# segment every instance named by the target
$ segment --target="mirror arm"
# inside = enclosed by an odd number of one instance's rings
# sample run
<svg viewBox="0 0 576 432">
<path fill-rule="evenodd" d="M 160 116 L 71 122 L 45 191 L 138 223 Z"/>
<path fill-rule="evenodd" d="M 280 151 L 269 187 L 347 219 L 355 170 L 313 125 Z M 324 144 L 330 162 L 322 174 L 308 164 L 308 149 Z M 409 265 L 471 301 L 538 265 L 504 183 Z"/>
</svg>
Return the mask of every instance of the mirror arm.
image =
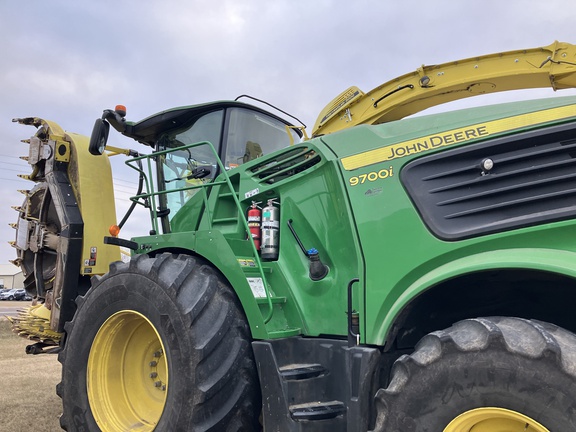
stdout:
<svg viewBox="0 0 576 432">
<path fill-rule="evenodd" d="M 118 114 L 115 110 L 108 109 L 103 111 L 102 119 L 109 122 L 117 131 L 121 133 L 125 133 L 127 129 L 127 123 L 124 117 Z"/>
</svg>

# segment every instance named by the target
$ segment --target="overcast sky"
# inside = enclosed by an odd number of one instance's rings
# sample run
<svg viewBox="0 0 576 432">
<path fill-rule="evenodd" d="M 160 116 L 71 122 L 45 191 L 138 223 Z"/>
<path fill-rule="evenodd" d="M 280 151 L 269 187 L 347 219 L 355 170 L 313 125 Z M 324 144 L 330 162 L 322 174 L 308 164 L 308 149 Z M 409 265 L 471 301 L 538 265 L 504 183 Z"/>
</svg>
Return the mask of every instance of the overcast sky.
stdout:
<svg viewBox="0 0 576 432">
<path fill-rule="evenodd" d="M 0 240 L 0 264 L 16 257 L 15 250 L 6 243 L 16 236 L 7 223 L 16 221 L 17 214 L 9 206 L 22 205 L 23 197 L 16 189 L 31 189 L 33 183 L 16 178 L 17 173 L 30 174 L 29 166 L 17 157 L 28 154 L 27 145 L 18 142 L 34 134 L 34 129 L 12 123 L 11 118 L 36 116 L 56 121 L 66 130 L 89 135 L 94 121 L 106 109 L 120 103 L 128 106 L 128 120 L 135 121 L 167 108 L 224 99 L 232 99 L 241 94 L 249 94 L 270 102 L 304 121 L 310 132 L 318 113 L 330 100 L 353 84 L 367 91 L 388 80 L 414 70 L 423 64 L 441 63 L 484 54 L 550 45 L 554 40 L 576 43 L 576 6 L 573 0 L 442 0 L 430 1 L 308 0 L 210 0 L 114 1 L 0 0 L 0 177 L 2 181 L 0 205 Z M 136 184 L 136 176 L 118 169 L 116 201 L 120 217 Z M 129 223 L 121 237 L 148 232 L 149 225 Z M 561 96 L 575 93 L 571 90 L 560 91 L 543 90 L 530 93 L 530 97 Z M 123 141 L 114 133 L 111 143 L 139 148 L 135 142 Z M 491 96 L 474 104 L 501 101 Z"/>
</svg>

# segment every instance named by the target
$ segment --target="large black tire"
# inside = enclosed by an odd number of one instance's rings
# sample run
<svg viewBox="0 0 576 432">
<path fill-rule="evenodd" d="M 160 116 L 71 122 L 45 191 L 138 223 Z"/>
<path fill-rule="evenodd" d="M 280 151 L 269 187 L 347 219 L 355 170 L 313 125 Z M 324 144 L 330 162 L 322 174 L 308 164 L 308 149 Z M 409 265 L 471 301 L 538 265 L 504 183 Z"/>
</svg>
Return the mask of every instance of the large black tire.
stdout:
<svg viewBox="0 0 576 432">
<path fill-rule="evenodd" d="M 62 380 L 57 389 L 63 403 L 62 427 L 68 431 L 127 430 L 137 427 L 141 431 L 258 431 L 261 402 L 257 373 L 250 342 L 251 338 L 245 316 L 233 291 L 219 273 L 201 259 L 183 255 L 163 254 L 154 258 L 144 255 L 135 257 L 128 263 L 111 264 L 109 273 L 101 278 L 93 278 L 93 287 L 78 302 L 79 307 L 73 320 L 65 326 L 66 344 L 58 358 L 62 365 Z"/>
<path fill-rule="evenodd" d="M 493 317 L 464 320 L 445 330 L 429 334 L 419 342 L 413 354 L 400 357 L 394 364 L 390 386 L 377 392 L 375 400 L 377 416 L 374 430 L 389 432 L 433 432 L 471 430 L 454 426 L 453 420 L 460 415 L 475 424 L 473 412 L 486 412 L 484 420 L 491 418 L 491 410 L 476 408 L 490 407 L 503 408 L 503 416 L 516 426 L 497 430 L 566 432 L 576 430 L 576 336 L 570 332 L 551 324 L 515 318 Z M 540 423 L 540 429 L 534 424 L 525 429 L 525 424 L 514 418 L 518 413 Z M 478 427 L 483 431 L 495 429 Z"/>
</svg>

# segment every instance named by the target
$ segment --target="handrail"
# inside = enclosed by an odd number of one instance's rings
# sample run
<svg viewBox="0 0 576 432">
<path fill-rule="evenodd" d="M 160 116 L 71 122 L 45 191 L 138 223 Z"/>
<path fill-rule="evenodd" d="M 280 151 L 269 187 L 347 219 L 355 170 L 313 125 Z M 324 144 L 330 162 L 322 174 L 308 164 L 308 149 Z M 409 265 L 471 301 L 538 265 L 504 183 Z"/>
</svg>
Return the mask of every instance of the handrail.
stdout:
<svg viewBox="0 0 576 432">
<path fill-rule="evenodd" d="M 267 323 L 271 320 L 273 313 L 273 305 L 267 282 L 261 260 L 255 245 L 251 238 L 250 230 L 246 218 L 242 217 L 243 211 L 237 194 L 235 191 L 228 174 L 212 143 L 205 141 L 169 149 L 130 159 L 125 162 L 128 166 L 137 171 L 145 176 L 145 182 L 147 193 L 142 194 L 129 198 L 133 201 L 139 204 L 144 204 L 139 199 L 151 199 L 150 209 L 152 228 L 158 233 L 158 216 L 154 197 L 182 191 L 197 189 L 202 189 L 204 202 L 209 225 L 212 229 L 212 218 L 209 213 L 208 196 L 206 189 L 219 185 L 226 185 L 233 199 L 238 211 L 238 218 L 242 223 L 244 229 L 250 243 L 253 257 L 258 269 L 264 288 L 269 309 L 268 313 L 264 317 L 264 322 Z M 160 191 L 155 191 L 152 183 L 148 178 L 143 170 L 133 164 L 142 159 L 147 159 L 149 179 L 153 179 L 152 165 L 151 160 L 168 153 L 185 150 L 207 144 L 214 155 L 220 171 L 219 177 L 223 177 L 223 180 L 216 180 L 198 185 L 192 185 L 176 189 Z"/>
<path fill-rule="evenodd" d="M 351 87 L 328 104 L 321 112 L 313 128 L 312 136 L 324 135 L 361 124 L 378 124 L 400 119 L 436 105 L 478 95 L 521 89 L 551 87 L 555 90 L 576 87 L 576 45 L 556 41 L 552 44 L 545 47 L 486 55 L 438 65 L 423 66 L 412 72 L 389 81 L 366 93 L 355 87 Z"/>
</svg>

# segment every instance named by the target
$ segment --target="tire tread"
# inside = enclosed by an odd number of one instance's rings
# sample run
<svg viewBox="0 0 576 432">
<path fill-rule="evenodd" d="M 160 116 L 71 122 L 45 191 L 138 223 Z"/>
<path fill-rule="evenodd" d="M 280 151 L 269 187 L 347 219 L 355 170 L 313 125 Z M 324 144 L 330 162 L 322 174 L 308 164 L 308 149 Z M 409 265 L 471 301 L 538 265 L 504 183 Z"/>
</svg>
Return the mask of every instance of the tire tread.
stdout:
<svg viewBox="0 0 576 432">
<path fill-rule="evenodd" d="M 390 432 L 420 430 L 398 410 L 398 398 L 407 398 L 404 394 L 411 385 L 413 389 L 419 385 L 413 382 L 418 375 L 422 380 L 422 371 L 426 368 L 432 368 L 445 358 L 468 354 L 473 356 L 490 350 L 530 361 L 535 361 L 551 370 L 560 370 L 565 377 L 569 393 L 576 393 L 576 335 L 552 324 L 512 317 L 488 317 L 463 320 L 444 330 L 432 332 L 422 338 L 411 355 L 403 355 L 397 359 L 392 369 L 391 378 L 388 388 L 382 388 L 377 391 L 374 402 L 376 417 L 373 432 L 380 431 Z"/>
<path fill-rule="evenodd" d="M 256 368 L 250 344 L 251 338 L 249 328 L 241 306 L 232 289 L 220 273 L 201 258 L 165 253 L 157 256 L 137 255 L 128 263 L 117 262 L 111 264 L 109 273 L 99 278 L 92 278 L 93 285 L 85 297 L 78 297 L 78 310 L 73 320 L 66 324 L 66 333 L 73 334 L 83 307 L 95 302 L 90 298 L 111 278 L 128 281 L 131 274 L 143 276 L 161 287 L 177 304 L 184 327 L 190 329 L 191 346 L 197 363 L 195 374 L 189 384 L 195 388 L 190 400 L 192 409 L 188 411 L 186 425 L 169 420 L 167 424 L 179 430 L 210 431 L 243 430 L 260 430 L 258 418 L 260 398 Z M 59 360 L 63 365 L 63 380 L 58 386 L 58 394 L 63 399 L 64 411 L 60 421 L 63 428 L 73 431 L 75 419 L 71 409 L 67 407 L 66 398 L 65 365 L 68 351 L 75 348 L 67 344 L 59 355 Z M 166 407 L 165 412 L 174 411 Z"/>
</svg>

